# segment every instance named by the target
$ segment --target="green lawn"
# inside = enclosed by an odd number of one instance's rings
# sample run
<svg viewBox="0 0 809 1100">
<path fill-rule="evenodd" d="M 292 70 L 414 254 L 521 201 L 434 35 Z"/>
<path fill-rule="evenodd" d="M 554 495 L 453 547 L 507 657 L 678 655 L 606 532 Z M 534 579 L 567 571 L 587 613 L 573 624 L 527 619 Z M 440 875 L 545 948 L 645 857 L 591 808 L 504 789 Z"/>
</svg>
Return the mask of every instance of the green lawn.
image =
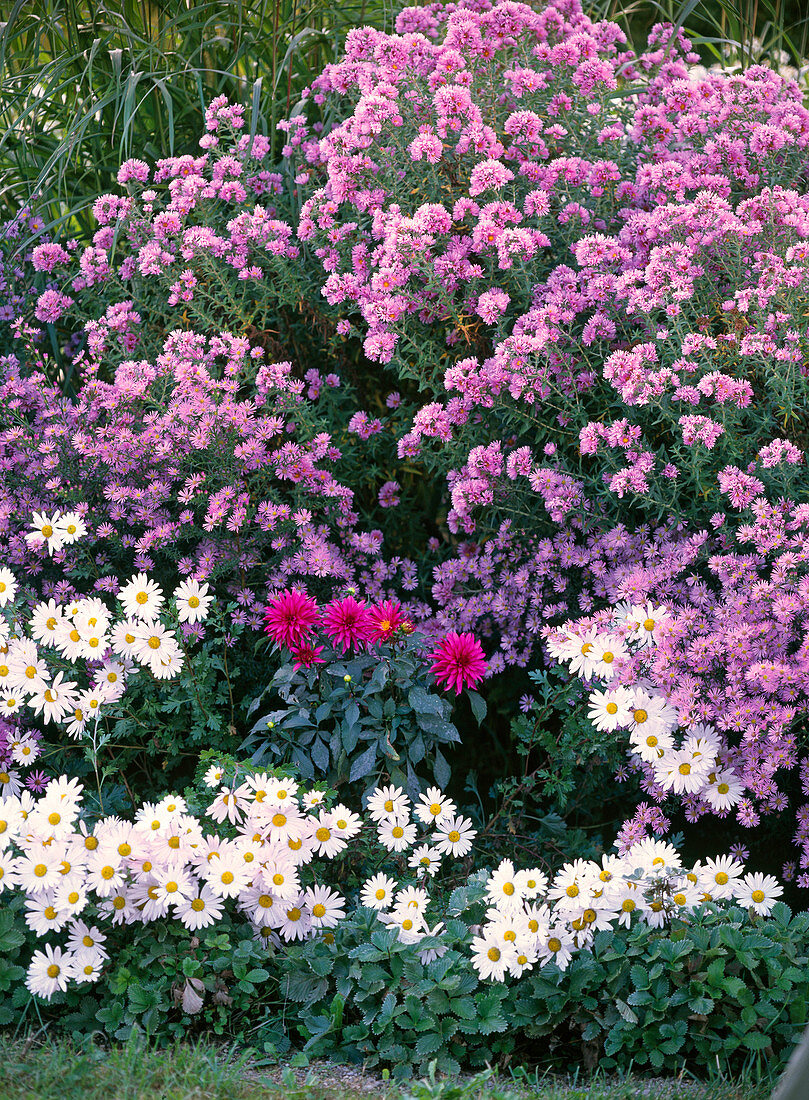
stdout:
<svg viewBox="0 0 809 1100">
<path fill-rule="evenodd" d="M 12 1040 L 0 1036 L 1 1100 L 362 1100 L 475 1100 L 479 1097 L 497 1100 L 667 1100 L 767 1100 L 771 1086 L 746 1081 L 699 1084 L 687 1078 L 610 1080 L 603 1077 L 576 1082 L 521 1072 L 514 1074 L 483 1074 L 458 1081 L 420 1080 L 398 1086 L 374 1073 L 364 1074 L 360 1068 L 320 1064 L 305 1070 L 256 1065 L 250 1054 L 202 1045 L 180 1044 L 166 1051 L 149 1051 L 135 1044 L 107 1050 L 98 1047 L 85 1052 L 62 1042 Z"/>
</svg>

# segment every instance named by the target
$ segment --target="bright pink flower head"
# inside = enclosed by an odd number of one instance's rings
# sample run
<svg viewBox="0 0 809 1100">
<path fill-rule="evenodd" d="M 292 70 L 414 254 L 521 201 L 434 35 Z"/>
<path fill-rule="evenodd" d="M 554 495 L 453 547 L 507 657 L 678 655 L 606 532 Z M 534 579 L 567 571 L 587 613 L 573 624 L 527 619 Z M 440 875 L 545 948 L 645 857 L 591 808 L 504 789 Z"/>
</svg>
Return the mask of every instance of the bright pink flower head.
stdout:
<svg viewBox="0 0 809 1100">
<path fill-rule="evenodd" d="M 296 670 L 302 667 L 310 668 L 325 663 L 324 659 L 320 656 L 325 646 L 315 646 L 309 642 L 302 642 L 301 644 L 291 647 L 291 651 L 292 655 L 295 659 L 294 668 Z"/>
<path fill-rule="evenodd" d="M 457 695 L 464 686 L 475 687 L 485 674 L 487 667 L 485 657 L 480 643 L 472 634 L 450 631 L 430 655 L 434 662 L 431 667 L 438 683 L 446 683 L 447 688 L 454 686 Z"/>
<path fill-rule="evenodd" d="M 373 642 L 385 641 L 394 635 L 404 621 L 400 602 L 393 600 L 385 600 L 371 607 L 369 611 L 371 622 L 369 640 Z"/>
<path fill-rule="evenodd" d="M 372 627 L 371 613 L 363 601 L 358 601 L 352 596 L 347 596 L 341 599 L 334 600 L 323 609 L 323 628 L 332 643 L 339 643 L 344 650 L 355 646 L 360 647 L 370 640 Z"/>
<path fill-rule="evenodd" d="M 265 630 L 273 640 L 291 650 L 302 642 L 314 629 L 321 617 L 315 599 L 300 592 L 293 590 L 286 590 L 271 598 L 264 610 L 264 616 L 266 620 Z"/>
</svg>

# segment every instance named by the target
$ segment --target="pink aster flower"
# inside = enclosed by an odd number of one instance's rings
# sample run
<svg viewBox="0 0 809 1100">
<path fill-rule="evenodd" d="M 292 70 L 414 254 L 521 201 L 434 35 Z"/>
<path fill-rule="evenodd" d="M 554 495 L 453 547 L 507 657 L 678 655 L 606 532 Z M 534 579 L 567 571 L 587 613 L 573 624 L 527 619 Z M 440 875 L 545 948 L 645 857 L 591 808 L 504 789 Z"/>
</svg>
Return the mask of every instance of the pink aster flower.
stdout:
<svg viewBox="0 0 809 1100">
<path fill-rule="evenodd" d="M 351 595 L 333 601 L 324 608 L 323 617 L 323 629 L 333 643 L 339 643 L 344 650 L 355 646 L 360 647 L 369 640 L 372 626 L 370 612 L 363 601 L 358 601 Z"/>
<path fill-rule="evenodd" d="M 266 621 L 265 630 L 273 640 L 291 650 L 300 644 L 313 630 L 321 617 L 315 599 L 295 590 L 286 590 L 271 598 L 264 610 L 264 616 Z"/>
<path fill-rule="evenodd" d="M 487 667 L 485 657 L 480 643 L 472 634 L 450 631 L 430 655 L 433 661 L 431 668 L 439 684 L 446 683 L 447 688 L 454 686 L 457 695 L 465 685 L 473 688 L 482 679 Z"/>
</svg>

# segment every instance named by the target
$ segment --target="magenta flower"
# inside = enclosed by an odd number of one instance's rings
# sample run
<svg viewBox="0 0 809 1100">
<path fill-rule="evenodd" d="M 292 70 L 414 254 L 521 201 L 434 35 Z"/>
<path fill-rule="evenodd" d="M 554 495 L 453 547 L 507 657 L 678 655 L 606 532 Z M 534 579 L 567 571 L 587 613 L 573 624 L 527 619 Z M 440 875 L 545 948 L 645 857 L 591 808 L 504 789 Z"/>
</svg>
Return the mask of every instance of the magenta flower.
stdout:
<svg viewBox="0 0 809 1100">
<path fill-rule="evenodd" d="M 323 628 L 332 643 L 338 643 L 345 650 L 354 646 L 360 647 L 369 641 L 371 637 L 372 623 L 370 611 L 362 601 L 358 601 L 352 596 L 347 596 L 341 599 L 334 600 L 323 609 Z"/>
<path fill-rule="evenodd" d="M 480 643 L 471 633 L 460 634 L 451 630 L 429 656 L 434 660 L 431 669 L 439 684 L 445 683 L 448 688 L 454 686 L 457 695 L 465 685 L 474 688 L 484 675 L 487 667 L 485 657 Z"/>
<path fill-rule="evenodd" d="M 371 623 L 369 634 L 369 640 L 373 642 L 385 641 L 395 634 L 405 620 L 401 610 L 401 605 L 399 601 L 391 600 L 385 600 L 371 607 L 369 611 Z"/>
<path fill-rule="evenodd" d="M 294 670 L 304 667 L 309 668 L 326 663 L 320 656 L 325 646 L 315 646 L 309 642 L 302 642 L 301 644 L 291 647 L 291 651 L 292 655 L 295 659 Z"/>
<path fill-rule="evenodd" d="M 264 616 L 266 621 L 265 630 L 273 640 L 291 650 L 300 644 L 313 630 L 320 618 L 320 612 L 314 599 L 300 592 L 293 590 L 286 590 L 271 598 L 264 610 Z"/>
</svg>

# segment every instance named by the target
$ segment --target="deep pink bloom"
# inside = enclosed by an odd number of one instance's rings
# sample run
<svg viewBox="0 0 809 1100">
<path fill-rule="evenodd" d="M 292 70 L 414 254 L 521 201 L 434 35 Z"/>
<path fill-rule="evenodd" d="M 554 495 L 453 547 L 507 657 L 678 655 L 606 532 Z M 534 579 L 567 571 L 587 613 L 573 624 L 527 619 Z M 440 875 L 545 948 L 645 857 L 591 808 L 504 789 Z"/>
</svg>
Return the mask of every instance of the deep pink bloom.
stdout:
<svg viewBox="0 0 809 1100">
<path fill-rule="evenodd" d="M 293 590 L 286 590 L 271 598 L 264 610 L 264 616 L 266 621 L 265 630 L 273 640 L 289 649 L 299 645 L 313 630 L 321 618 L 315 599 L 300 592 Z"/>
<path fill-rule="evenodd" d="M 480 643 L 472 634 L 450 631 L 430 655 L 434 662 L 431 667 L 438 683 L 445 683 L 448 688 L 454 686 L 457 695 L 464 686 L 475 687 L 485 674 L 487 667 L 485 657 Z"/>
<path fill-rule="evenodd" d="M 302 667 L 310 668 L 317 665 L 326 663 L 320 656 L 325 646 L 315 646 L 309 642 L 302 642 L 301 644 L 291 647 L 291 651 L 292 655 L 295 659 L 294 668 L 296 670 Z"/>
<path fill-rule="evenodd" d="M 372 625 L 370 612 L 363 601 L 358 601 L 352 596 L 347 596 L 341 599 L 334 600 L 323 609 L 323 629 L 333 643 L 339 643 L 344 650 L 354 646 L 360 647 L 370 640 Z"/>
<path fill-rule="evenodd" d="M 393 600 L 385 600 L 371 607 L 369 611 L 371 622 L 369 640 L 373 642 L 384 641 L 394 635 L 404 621 L 400 602 Z"/>
</svg>

